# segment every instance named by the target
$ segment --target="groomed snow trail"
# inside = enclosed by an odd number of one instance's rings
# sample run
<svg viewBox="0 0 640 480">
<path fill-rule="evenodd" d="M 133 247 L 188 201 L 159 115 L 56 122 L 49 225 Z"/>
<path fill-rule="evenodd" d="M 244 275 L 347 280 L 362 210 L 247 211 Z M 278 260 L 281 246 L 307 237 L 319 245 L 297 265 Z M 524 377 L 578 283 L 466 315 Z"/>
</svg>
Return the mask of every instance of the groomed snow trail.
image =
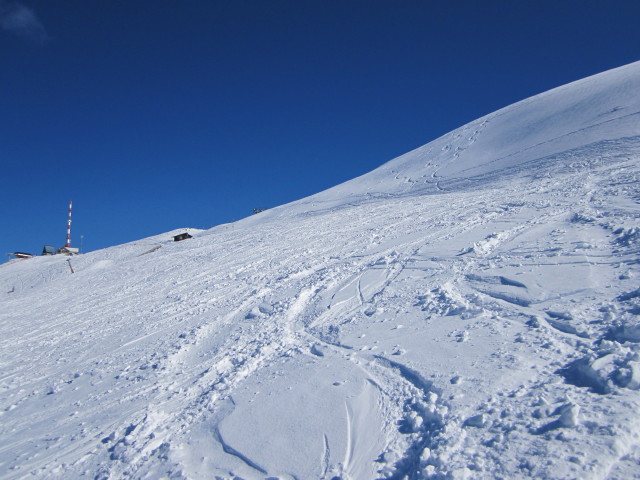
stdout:
<svg viewBox="0 0 640 480">
<path fill-rule="evenodd" d="M 307 199 L 206 231 L 189 230 L 195 238 L 175 244 L 167 234 L 72 258 L 73 275 L 64 257 L 37 258 L 0 266 L 0 475 L 4 478 L 237 478 L 250 479 L 639 478 L 640 424 L 635 415 L 640 404 L 640 295 L 637 282 L 640 259 L 640 100 L 640 64 L 633 64 L 529 99 L 473 122 L 364 176 Z"/>
</svg>

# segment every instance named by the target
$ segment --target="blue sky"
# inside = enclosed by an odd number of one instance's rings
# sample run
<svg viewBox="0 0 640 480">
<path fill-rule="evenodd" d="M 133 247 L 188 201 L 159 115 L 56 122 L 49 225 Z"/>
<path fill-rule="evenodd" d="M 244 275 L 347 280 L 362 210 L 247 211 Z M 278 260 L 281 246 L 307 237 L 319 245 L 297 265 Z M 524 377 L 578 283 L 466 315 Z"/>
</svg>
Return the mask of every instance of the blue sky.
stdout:
<svg viewBox="0 0 640 480">
<path fill-rule="evenodd" d="M 0 0 L 0 253 L 23 251 L 38 253 L 44 244 L 64 245 L 68 200 L 74 200 L 73 244 L 78 247 L 83 234 L 85 250 L 95 250 L 182 227 L 207 228 L 249 216 L 253 208 L 277 206 L 317 192 L 367 172 L 388 161 L 482 115 L 551 88 L 640 59 L 640 1 L 467 1 L 141 0 Z"/>
</svg>

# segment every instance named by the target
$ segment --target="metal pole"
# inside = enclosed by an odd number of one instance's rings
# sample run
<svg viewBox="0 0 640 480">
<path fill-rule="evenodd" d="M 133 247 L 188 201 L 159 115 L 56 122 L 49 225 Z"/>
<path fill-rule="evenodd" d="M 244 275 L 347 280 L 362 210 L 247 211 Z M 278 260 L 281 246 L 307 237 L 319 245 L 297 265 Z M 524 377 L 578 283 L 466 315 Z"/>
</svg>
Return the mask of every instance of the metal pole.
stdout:
<svg viewBox="0 0 640 480">
<path fill-rule="evenodd" d="M 70 201 L 69 204 L 68 216 L 67 231 L 67 239 L 65 247 L 71 247 L 71 226 L 72 206 L 72 201 Z"/>
</svg>

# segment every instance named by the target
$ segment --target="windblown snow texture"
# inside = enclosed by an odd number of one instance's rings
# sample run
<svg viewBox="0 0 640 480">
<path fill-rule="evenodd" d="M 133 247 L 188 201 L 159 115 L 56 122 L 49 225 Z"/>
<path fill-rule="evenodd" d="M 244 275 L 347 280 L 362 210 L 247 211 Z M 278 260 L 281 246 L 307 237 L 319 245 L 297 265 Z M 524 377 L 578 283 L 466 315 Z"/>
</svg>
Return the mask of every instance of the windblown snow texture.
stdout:
<svg viewBox="0 0 640 480">
<path fill-rule="evenodd" d="M 206 231 L 189 230 L 194 238 L 176 244 L 171 237 L 182 230 L 71 258 L 73 275 L 64 256 L 41 257 L 0 266 L 0 478 L 374 479 L 484 478 L 589 479 L 640 478 L 640 250 L 640 62 L 545 92 L 470 123 L 363 176 L 317 195 Z"/>
</svg>

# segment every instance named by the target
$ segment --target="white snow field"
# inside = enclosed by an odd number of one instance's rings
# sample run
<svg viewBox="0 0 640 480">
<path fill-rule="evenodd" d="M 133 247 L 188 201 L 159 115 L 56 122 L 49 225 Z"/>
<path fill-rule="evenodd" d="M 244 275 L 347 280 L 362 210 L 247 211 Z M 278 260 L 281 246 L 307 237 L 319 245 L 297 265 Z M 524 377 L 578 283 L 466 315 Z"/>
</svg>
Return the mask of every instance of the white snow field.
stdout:
<svg viewBox="0 0 640 480">
<path fill-rule="evenodd" d="M 42 257 L 0 265 L 0 478 L 181 479 L 621 479 L 640 477 L 640 61 L 543 93 L 476 120 L 361 177 L 311 197 L 205 231 L 191 229 L 192 239 L 173 243 L 173 232 L 76 257 Z"/>
</svg>

